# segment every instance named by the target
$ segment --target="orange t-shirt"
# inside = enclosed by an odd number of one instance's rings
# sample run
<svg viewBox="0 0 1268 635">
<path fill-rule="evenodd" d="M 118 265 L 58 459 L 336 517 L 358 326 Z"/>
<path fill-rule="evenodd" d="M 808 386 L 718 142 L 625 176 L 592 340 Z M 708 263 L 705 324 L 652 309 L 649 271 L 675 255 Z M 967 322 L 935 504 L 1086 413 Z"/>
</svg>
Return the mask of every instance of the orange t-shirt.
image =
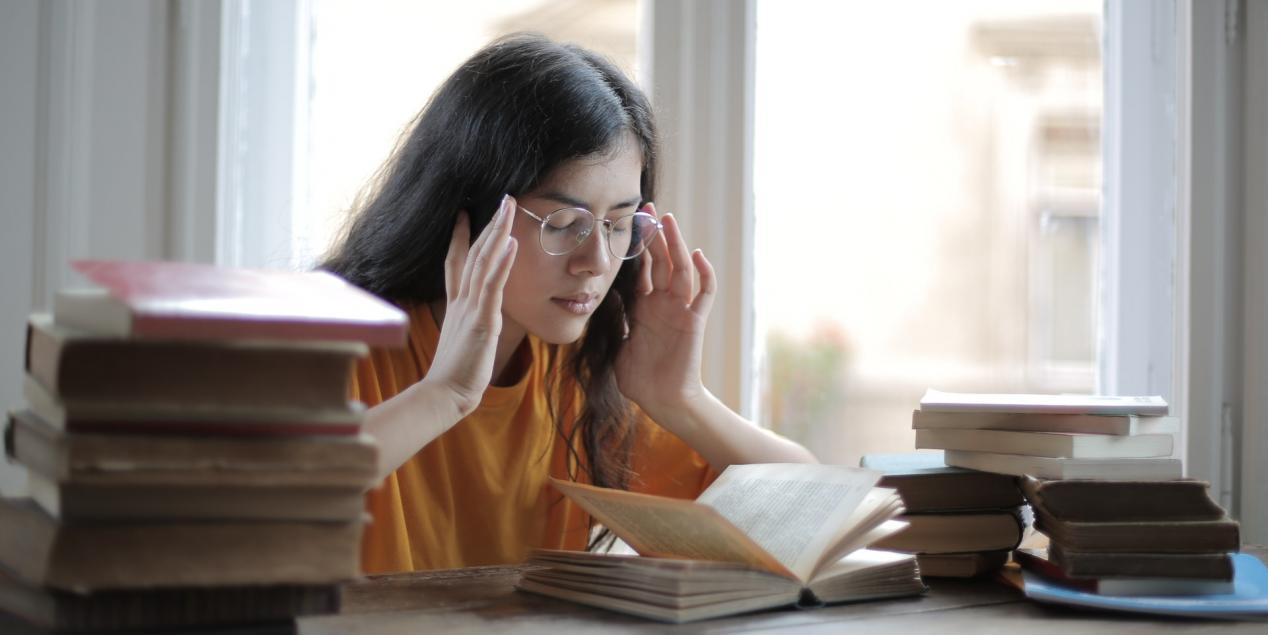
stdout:
<svg viewBox="0 0 1268 635">
<path fill-rule="evenodd" d="M 548 477 L 567 479 L 567 448 L 557 431 L 548 406 L 546 378 L 552 370 L 546 344 L 529 335 L 527 369 L 513 386 L 489 386 L 477 410 L 419 451 L 367 495 L 367 509 L 373 518 L 363 537 L 362 566 L 367 574 L 523 562 L 532 548 L 585 550 L 589 536 L 589 515 L 548 485 Z M 695 498 L 717 475 L 698 453 L 635 409 L 635 435 L 631 456 L 630 490 L 682 498 Z M 352 396 L 373 407 L 423 378 L 435 354 L 440 331 L 425 304 L 411 308 L 409 343 L 404 349 L 376 350 L 355 369 Z M 564 421 L 570 426 L 578 414 L 577 399 L 555 399 L 556 405 L 564 410 Z"/>
</svg>

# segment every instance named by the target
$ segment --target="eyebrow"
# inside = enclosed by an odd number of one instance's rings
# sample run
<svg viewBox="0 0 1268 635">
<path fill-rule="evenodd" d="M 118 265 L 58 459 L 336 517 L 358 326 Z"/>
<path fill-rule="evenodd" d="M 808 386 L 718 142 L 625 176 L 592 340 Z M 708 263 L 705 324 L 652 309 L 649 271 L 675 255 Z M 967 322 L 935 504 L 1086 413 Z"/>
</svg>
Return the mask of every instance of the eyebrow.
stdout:
<svg viewBox="0 0 1268 635">
<path fill-rule="evenodd" d="M 590 206 L 581 200 L 558 191 L 550 191 L 540 196 L 542 198 L 554 201 L 572 207 L 577 207 L 586 209 L 590 209 Z M 608 211 L 613 211 L 629 207 L 637 206 L 642 200 L 641 194 L 625 200 L 612 206 Z"/>
</svg>

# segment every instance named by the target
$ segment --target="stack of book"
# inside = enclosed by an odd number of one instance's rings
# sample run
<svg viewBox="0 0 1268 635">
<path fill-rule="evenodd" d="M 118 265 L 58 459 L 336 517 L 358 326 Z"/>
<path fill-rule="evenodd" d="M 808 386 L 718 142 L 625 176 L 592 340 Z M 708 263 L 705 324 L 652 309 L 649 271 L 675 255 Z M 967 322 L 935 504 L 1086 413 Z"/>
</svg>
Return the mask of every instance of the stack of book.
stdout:
<svg viewBox="0 0 1268 635">
<path fill-rule="evenodd" d="M 1181 462 L 1171 457 L 1179 422 L 1167 415 L 1168 404 L 1160 397 L 948 393 L 929 390 L 912 416 L 917 448 L 945 450 L 946 465 L 991 472 L 1054 479 L 1167 480 L 1181 478 Z"/>
<path fill-rule="evenodd" d="M 30 498 L 0 500 L 0 609 L 45 628 L 61 630 L 111 630 L 275 621 L 337 609 L 339 581 L 358 576 L 364 490 L 373 485 L 378 469 L 378 447 L 359 430 L 365 407 L 347 400 L 348 382 L 356 359 L 368 353 L 367 345 L 401 345 L 407 322 L 402 312 L 326 274 L 261 272 L 172 263 L 79 262 L 74 266 L 99 288 L 57 294 L 53 314 L 35 314 L 28 322 L 24 408 L 9 415 L 4 444 L 10 457 L 28 469 Z"/>
<path fill-rule="evenodd" d="M 1239 524 L 1208 496 L 1206 483 L 1190 480 L 1160 481 L 1042 480 L 1026 478 L 1021 485 L 1036 517 L 1036 527 L 1050 539 L 1048 549 L 1018 550 L 1017 559 L 1022 566 L 1053 581 L 1082 590 L 1110 596 L 1161 595 L 1216 595 L 1233 593 L 1234 563 L 1231 553 L 1240 550 Z"/>
<path fill-rule="evenodd" d="M 861 466 L 884 473 L 878 485 L 896 489 L 903 501 L 905 512 L 899 519 L 908 523 L 907 529 L 877 541 L 873 548 L 916 554 L 922 577 L 974 577 L 998 570 L 1007 562 L 1010 553 L 1021 541 L 1024 528 L 1022 508 L 1025 502 L 1015 477 L 946 466 L 941 452 L 917 452 L 898 454 L 869 454 L 862 457 Z"/>
</svg>

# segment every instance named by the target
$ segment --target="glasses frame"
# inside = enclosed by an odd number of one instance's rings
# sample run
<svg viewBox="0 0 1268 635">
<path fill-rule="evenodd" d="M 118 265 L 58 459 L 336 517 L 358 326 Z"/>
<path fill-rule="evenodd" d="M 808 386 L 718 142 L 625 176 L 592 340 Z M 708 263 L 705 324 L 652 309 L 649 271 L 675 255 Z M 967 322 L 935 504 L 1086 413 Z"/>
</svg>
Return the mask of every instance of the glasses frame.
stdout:
<svg viewBox="0 0 1268 635">
<path fill-rule="evenodd" d="M 554 210 L 543 217 L 517 204 L 516 207 L 539 223 L 539 246 L 546 254 L 554 256 L 560 256 L 568 254 L 574 251 L 586 242 L 593 231 L 595 223 L 601 224 L 604 228 L 603 233 L 607 251 L 615 258 L 622 261 L 632 260 L 642 255 L 647 249 L 647 241 L 642 242 L 642 248 L 636 253 L 632 255 L 617 255 L 613 250 L 610 233 L 616 223 L 629 217 L 635 217 L 641 215 L 652 219 L 656 229 L 647 239 L 654 238 L 656 234 L 663 230 L 663 225 L 657 217 L 646 212 L 638 211 L 621 216 L 615 219 L 602 219 L 595 216 L 590 210 L 579 207 L 565 207 Z M 585 235 L 583 239 L 566 251 L 555 253 L 545 247 L 545 235 L 547 223 L 552 216 L 563 211 L 582 211 L 592 219 L 591 231 Z"/>
</svg>

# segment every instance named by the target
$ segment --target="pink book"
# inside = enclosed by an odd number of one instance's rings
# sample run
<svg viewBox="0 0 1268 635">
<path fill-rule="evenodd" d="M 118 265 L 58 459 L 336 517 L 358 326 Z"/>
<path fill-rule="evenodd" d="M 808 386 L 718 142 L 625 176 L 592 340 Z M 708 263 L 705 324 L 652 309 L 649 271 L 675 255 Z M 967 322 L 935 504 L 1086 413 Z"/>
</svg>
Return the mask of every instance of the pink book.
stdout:
<svg viewBox="0 0 1268 635">
<path fill-rule="evenodd" d="M 317 271 L 299 272 L 241 269 L 180 262 L 140 262 L 84 260 L 71 265 L 100 288 L 57 293 L 53 318 L 58 325 L 98 334 L 131 337 L 210 340 L 315 340 L 358 341 L 372 346 L 403 347 L 408 329 L 408 317 L 399 309 L 329 273 Z"/>
</svg>

